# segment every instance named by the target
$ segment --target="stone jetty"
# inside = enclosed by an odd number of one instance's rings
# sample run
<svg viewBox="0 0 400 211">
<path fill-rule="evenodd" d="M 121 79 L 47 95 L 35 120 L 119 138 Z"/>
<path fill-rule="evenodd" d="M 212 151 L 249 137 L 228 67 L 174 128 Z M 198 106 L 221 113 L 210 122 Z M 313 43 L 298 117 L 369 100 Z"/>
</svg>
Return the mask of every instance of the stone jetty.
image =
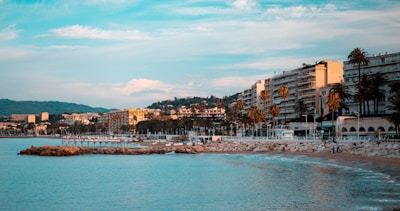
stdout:
<svg viewBox="0 0 400 211">
<path fill-rule="evenodd" d="M 290 141 L 222 141 L 193 146 L 191 145 L 166 146 L 164 145 L 148 145 L 144 148 L 98 148 L 78 146 L 51 146 L 47 145 L 40 147 L 33 146 L 25 150 L 21 150 L 19 154 L 26 155 L 53 156 L 66 156 L 90 154 L 140 155 L 147 154 L 162 154 L 174 152 L 191 154 L 202 153 L 283 153 L 333 153 L 369 157 L 376 157 L 395 158 L 400 159 L 400 142 L 386 142 L 378 143 L 374 142 L 342 143 L 325 143 L 320 141 L 312 142 Z"/>
</svg>

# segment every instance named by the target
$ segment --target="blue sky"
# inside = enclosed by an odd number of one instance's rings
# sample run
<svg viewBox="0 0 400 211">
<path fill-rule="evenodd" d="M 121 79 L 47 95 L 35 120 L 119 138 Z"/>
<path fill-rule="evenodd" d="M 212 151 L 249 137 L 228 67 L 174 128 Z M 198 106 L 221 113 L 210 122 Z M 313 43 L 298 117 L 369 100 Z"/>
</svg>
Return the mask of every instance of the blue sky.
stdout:
<svg viewBox="0 0 400 211">
<path fill-rule="evenodd" d="M 323 60 L 344 61 L 351 50 L 356 47 L 363 48 L 372 55 L 382 52 L 400 52 L 400 0 L 365 0 L 361 1 L 329 0 L 308 1 L 304 0 L 229 0 L 225 1 L 211 0 L 183 0 L 179 1 L 165 0 L 144 1 L 140 0 L 78 0 L 18 1 L 0 0 L 0 97 L 15 100 L 53 100 L 86 104 L 91 106 L 113 108 L 145 107 L 155 102 L 176 97 L 200 96 L 204 97 L 212 95 L 219 97 L 231 95 L 248 88 L 258 80 L 270 77 L 283 71 L 299 67 L 303 63 L 312 63 Z"/>
</svg>

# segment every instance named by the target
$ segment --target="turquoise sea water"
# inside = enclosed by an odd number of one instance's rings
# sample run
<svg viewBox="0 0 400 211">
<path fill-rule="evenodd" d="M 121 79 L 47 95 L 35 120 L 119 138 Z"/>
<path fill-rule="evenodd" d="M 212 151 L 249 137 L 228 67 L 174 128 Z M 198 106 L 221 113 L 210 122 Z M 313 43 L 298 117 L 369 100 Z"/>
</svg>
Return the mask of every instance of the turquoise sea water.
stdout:
<svg viewBox="0 0 400 211">
<path fill-rule="evenodd" d="M 390 210 L 395 207 L 400 207 L 400 169 L 390 166 L 367 163 L 342 161 L 337 159 L 327 159 L 303 156 L 291 156 L 260 154 L 176 154 L 131 156 L 127 155 L 89 155 L 66 157 L 46 157 L 17 155 L 20 150 L 28 148 L 32 145 L 41 146 L 46 144 L 55 145 L 62 144 L 60 139 L 0 139 L 0 210 Z"/>
</svg>

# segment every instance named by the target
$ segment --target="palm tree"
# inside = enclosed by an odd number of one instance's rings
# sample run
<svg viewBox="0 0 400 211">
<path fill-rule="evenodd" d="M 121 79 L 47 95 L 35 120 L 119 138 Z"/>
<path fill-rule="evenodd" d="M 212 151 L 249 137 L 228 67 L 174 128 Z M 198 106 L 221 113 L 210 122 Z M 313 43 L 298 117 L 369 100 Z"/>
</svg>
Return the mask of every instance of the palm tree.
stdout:
<svg viewBox="0 0 400 211">
<path fill-rule="evenodd" d="M 286 122 L 286 99 L 288 98 L 289 94 L 289 92 L 288 87 L 284 86 L 281 86 L 278 91 L 279 93 L 279 94 L 284 101 L 285 113 L 284 112 L 285 120 L 285 124 Z"/>
<path fill-rule="evenodd" d="M 328 100 L 327 102 L 329 109 L 332 113 L 332 130 L 333 132 L 334 124 L 334 115 L 335 111 L 339 109 L 340 108 L 341 100 L 339 96 L 339 93 L 334 93 L 336 92 L 331 91 L 328 96 Z M 335 136 L 333 136 L 333 140 L 335 143 Z"/>
<path fill-rule="evenodd" d="M 371 98 L 371 83 L 367 75 L 365 74 L 363 74 L 361 78 L 361 82 L 360 80 L 358 84 L 358 91 L 355 96 L 355 98 L 360 104 L 360 113 L 365 114 L 365 103 L 367 106 L 367 110 L 369 115 L 370 113 L 369 101 Z"/>
<path fill-rule="evenodd" d="M 260 110 L 257 106 L 253 105 L 249 108 L 249 109 L 247 113 L 247 117 L 251 120 L 253 131 L 253 135 L 254 133 L 254 129 L 255 125 L 261 123 L 263 120 L 265 115 L 264 111 Z"/>
<path fill-rule="evenodd" d="M 384 90 L 380 89 L 381 86 L 385 85 L 385 84 L 387 81 L 383 74 L 379 72 L 375 73 L 376 74 L 371 75 L 370 80 L 372 86 L 371 87 L 371 92 L 374 104 L 374 113 L 376 114 L 378 111 L 379 101 L 382 101 L 383 98 L 384 100 L 385 94 Z"/>
<path fill-rule="evenodd" d="M 339 111 L 339 115 L 342 115 L 343 113 L 343 108 L 348 109 L 348 107 L 345 103 L 344 104 L 345 100 L 350 100 L 352 97 L 349 87 L 345 85 L 342 83 L 335 83 L 331 89 L 331 91 L 332 91 L 339 94 L 339 98 L 340 98 L 342 102 L 341 102 Z"/>
<path fill-rule="evenodd" d="M 278 106 L 274 104 L 275 105 L 272 105 L 269 109 L 268 113 L 272 115 L 273 119 L 273 127 L 275 127 L 275 117 L 279 115 L 280 114 L 280 110 Z"/>
<path fill-rule="evenodd" d="M 397 136 L 399 134 L 400 120 L 400 90 L 398 90 L 389 100 L 389 102 L 392 104 L 388 106 L 388 108 L 395 111 L 395 112 L 391 114 L 388 118 L 388 121 L 392 122 L 395 126 L 396 128 L 396 132 Z"/>
<path fill-rule="evenodd" d="M 266 90 L 262 90 L 260 93 L 260 100 L 262 101 L 263 105 L 263 111 L 265 115 L 267 112 L 266 109 L 268 97 L 269 96 L 267 91 Z M 264 120 L 265 119 L 266 121 L 267 117 L 266 119 L 266 114 Z"/>
<path fill-rule="evenodd" d="M 300 119 L 303 115 L 303 114 L 307 112 L 308 110 L 308 105 L 304 103 L 305 102 L 301 99 L 300 98 L 295 106 L 295 111 L 299 113 L 300 114 L 299 117 Z"/>
<path fill-rule="evenodd" d="M 396 82 L 392 84 L 390 84 L 390 92 L 393 93 L 399 93 L 400 91 L 400 82 Z"/>
<path fill-rule="evenodd" d="M 232 117 L 232 121 L 235 123 L 236 127 L 237 128 L 239 120 L 241 119 L 240 116 L 240 114 L 244 107 L 245 103 L 243 100 L 237 100 L 232 109 L 230 113 L 231 113 Z"/>
<path fill-rule="evenodd" d="M 350 64 L 357 64 L 358 66 L 358 82 L 360 82 L 361 78 L 361 65 L 363 64 L 367 65 L 369 64 L 368 53 L 363 49 L 358 48 L 354 48 L 347 57 L 349 61 L 347 62 Z M 359 105 L 359 109 L 361 112 L 361 101 Z"/>
</svg>

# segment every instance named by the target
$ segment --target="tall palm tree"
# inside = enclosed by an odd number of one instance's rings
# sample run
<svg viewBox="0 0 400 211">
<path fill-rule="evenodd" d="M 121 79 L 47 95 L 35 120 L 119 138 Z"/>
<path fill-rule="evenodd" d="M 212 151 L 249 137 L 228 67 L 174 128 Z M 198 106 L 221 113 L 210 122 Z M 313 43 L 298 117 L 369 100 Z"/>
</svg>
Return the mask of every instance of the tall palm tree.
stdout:
<svg viewBox="0 0 400 211">
<path fill-rule="evenodd" d="M 289 96 L 289 91 L 288 87 L 284 86 L 282 86 L 280 87 L 279 88 L 278 92 L 280 96 L 283 100 L 284 101 L 285 113 L 284 112 L 285 120 L 284 118 L 286 124 L 286 100 Z"/>
<path fill-rule="evenodd" d="M 280 114 L 280 110 L 278 106 L 274 104 L 275 105 L 272 105 L 269 109 L 268 113 L 272 115 L 271 116 L 273 117 L 273 127 L 275 127 L 275 117 L 279 115 Z"/>
<path fill-rule="evenodd" d="M 263 112 L 264 110 L 265 118 L 264 117 L 265 121 L 267 119 L 266 116 L 267 111 L 266 110 L 267 103 L 268 97 L 269 96 L 267 91 L 266 90 L 262 90 L 260 93 L 260 100 L 262 101 L 263 105 Z"/>
<path fill-rule="evenodd" d="M 343 83 L 335 83 L 331 89 L 331 91 L 332 91 L 339 94 L 339 98 L 340 98 L 342 102 L 341 102 L 339 111 L 339 115 L 342 115 L 343 113 L 343 108 L 348 109 L 348 107 L 345 103 L 345 100 L 350 100 L 352 97 L 352 95 L 348 86 Z"/>
<path fill-rule="evenodd" d="M 354 48 L 353 51 L 351 51 L 347 58 L 349 64 L 357 64 L 358 66 L 358 82 L 360 82 L 361 78 L 361 65 L 366 64 L 364 65 L 368 65 L 369 63 L 368 53 L 363 49 L 358 48 Z M 361 102 L 359 102 L 359 109 L 361 112 Z"/>
<path fill-rule="evenodd" d="M 379 101 L 382 101 L 383 98 L 384 100 L 385 94 L 384 90 L 380 89 L 387 81 L 383 74 L 379 72 L 376 73 L 372 75 L 371 74 L 370 81 L 372 86 L 371 87 L 371 92 L 374 104 L 374 112 L 376 115 L 377 111 L 378 113 Z"/>
<path fill-rule="evenodd" d="M 332 116 L 332 130 L 333 132 L 334 124 L 334 115 L 335 111 L 339 109 L 340 108 L 341 100 L 339 96 L 339 93 L 334 93 L 336 92 L 331 91 L 328 96 L 328 98 L 327 102 L 330 112 L 331 110 Z M 335 136 L 333 136 L 333 140 L 335 143 Z"/>
</svg>

